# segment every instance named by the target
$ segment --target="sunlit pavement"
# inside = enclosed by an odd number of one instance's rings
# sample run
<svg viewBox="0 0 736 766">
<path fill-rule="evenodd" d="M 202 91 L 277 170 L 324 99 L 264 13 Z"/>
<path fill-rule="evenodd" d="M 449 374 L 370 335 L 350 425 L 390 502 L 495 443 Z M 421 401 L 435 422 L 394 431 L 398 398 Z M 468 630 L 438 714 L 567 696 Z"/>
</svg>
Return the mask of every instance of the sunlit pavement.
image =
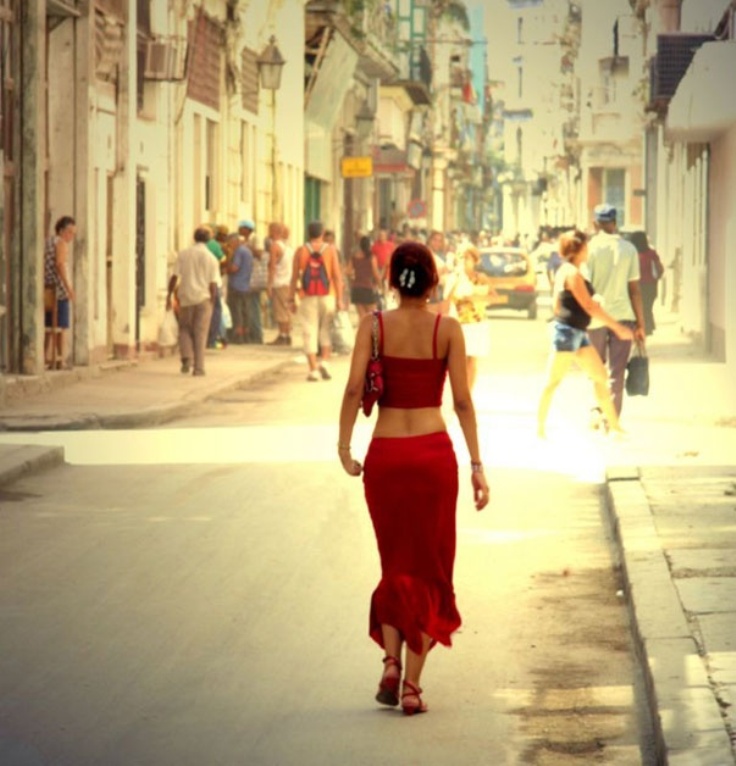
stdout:
<svg viewBox="0 0 736 766">
<path fill-rule="evenodd" d="M 736 453 L 736 428 L 727 426 L 733 413 L 717 373 L 718 367 L 689 354 L 682 342 L 664 334 L 651 342 L 653 388 L 650 397 L 625 398 L 623 424 L 629 435 L 620 441 L 589 429 L 588 414 L 593 401 L 589 382 L 577 372 L 562 383 L 551 408 L 547 440 L 536 439 L 534 411 L 543 376 L 543 357 L 518 337 L 530 338 L 540 327 L 521 321 L 518 332 L 506 333 L 508 323 L 494 323 L 494 355 L 482 368 L 475 394 L 483 452 L 493 486 L 493 472 L 508 469 L 539 483 L 539 491 L 549 491 L 549 484 L 539 477 L 559 476 L 588 487 L 601 484 L 608 471 L 628 466 L 644 473 L 637 502 L 646 507 L 676 492 L 683 503 L 674 510 L 685 523 L 672 527 L 672 516 L 647 514 L 648 534 L 642 534 L 640 517 L 632 520 L 635 537 L 622 539 L 623 555 L 648 556 L 644 584 L 658 588 L 652 599 L 634 597 L 646 630 L 646 614 L 662 610 L 663 584 L 652 575 L 652 555 L 673 593 L 671 615 L 678 611 L 681 630 L 688 630 L 678 599 L 683 592 L 695 620 L 701 595 L 705 610 L 714 587 L 727 585 L 734 575 L 723 562 L 725 553 L 735 551 L 734 523 L 722 514 L 716 517 L 704 511 L 705 493 L 728 503 L 726 490 L 707 478 L 712 466 L 733 466 Z M 84 432 L 0 433 L 0 444 L 63 445 L 68 464 L 92 466 L 180 465 L 203 464 L 263 466 L 264 471 L 295 461 L 317 463 L 334 460 L 335 423 L 333 417 L 302 423 L 289 422 L 288 414 L 276 425 L 257 422 L 225 428 L 191 427 Z M 723 735 L 722 721 L 710 690 L 716 680 L 721 687 L 720 703 L 726 713 L 736 682 L 728 670 L 732 665 L 736 621 L 732 610 L 718 614 L 718 630 L 707 634 L 718 639 L 710 664 L 707 645 L 697 648 L 689 632 L 673 640 L 684 649 L 672 656 L 672 638 L 666 638 L 667 652 L 661 653 L 659 625 L 645 647 L 658 693 L 659 714 L 666 742 L 685 764 L 693 747 L 705 757 L 720 752 L 707 747 Z M 470 546 L 553 539 L 559 535 L 555 517 L 543 526 L 498 525 L 490 529 L 464 518 L 459 524 L 459 541 Z M 347 368 L 347 358 L 334 360 L 335 380 L 304 395 L 319 397 L 329 391 L 328 409 L 337 407 Z M 370 437 L 370 423 L 360 417 L 353 441 L 356 455 L 362 455 Z M 461 464 L 467 459 L 454 415 L 446 404 L 446 413 Z M 675 561 L 685 561 L 677 546 L 690 550 L 687 566 L 680 564 L 672 576 L 662 552 Z M 674 663 L 689 665 L 689 676 L 659 670 Z M 687 519 L 687 509 L 696 505 L 700 529 Z M 517 360 L 511 372 L 500 361 L 512 354 Z M 625 523 L 625 509 L 617 508 L 618 522 Z M 461 502 L 469 503 L 467 488 L 462 491 Z M 663 691 L 681 701 L 671 704 Z M 630 578 L 638 576 L 632 564 Z"/>
</svg>

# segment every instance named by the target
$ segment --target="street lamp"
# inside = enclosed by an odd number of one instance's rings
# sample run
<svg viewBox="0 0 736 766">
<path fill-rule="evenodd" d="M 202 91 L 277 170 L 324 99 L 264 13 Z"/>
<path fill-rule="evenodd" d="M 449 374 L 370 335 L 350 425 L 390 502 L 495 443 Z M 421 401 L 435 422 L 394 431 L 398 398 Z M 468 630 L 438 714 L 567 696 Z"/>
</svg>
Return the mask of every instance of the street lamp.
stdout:
<svg viewBox="0 0 736 766">
<path fill-rule="evenodd" d="M 264 89 L 275 91 L 280 88 L 282 70 L 285 62 L 276 44 L 276 38 L 272 34 L 269 39 L 269 43 L 256 60 L 260 71 L 261 85 Z"/>
<path fill-rule="evenodd" d="M 268 44 L 256 60 L 259 69 L 261 85 L 264 89 L 271 91 L 272 126 L 271 161 L 272 183 L 271 217 L 273 222 L 278 221 L 277 206 L 278 189 L 277 184 L 277 166 L 276 121 L 276 91 L 280 88 L 282 71 L 285 61 L 276 44 L 276 37 L 271 34 Z"/>
</svg>

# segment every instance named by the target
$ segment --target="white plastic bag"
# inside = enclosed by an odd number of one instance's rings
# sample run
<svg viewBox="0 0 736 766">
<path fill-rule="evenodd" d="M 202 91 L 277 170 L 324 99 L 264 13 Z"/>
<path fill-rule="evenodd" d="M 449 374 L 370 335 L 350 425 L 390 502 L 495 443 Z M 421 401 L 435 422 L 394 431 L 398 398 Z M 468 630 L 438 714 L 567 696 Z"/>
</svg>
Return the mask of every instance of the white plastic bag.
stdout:
<svg viewBox="0 0 736 766">
<path fill-rule="evenodd" d="M 354 345 L 355 334 L 348 311 L 343 310 L 335 313 L 332 325 L 332 346 L 334 351 L 339 354 L 348 354 L 352 352 Z"/>
<path fill-rule="evenodd" d="M 175 345 L 178 341 L 179 329 L 177 320 L 173 310 L 169 309 L 165 313 L 163 320 L 159 328 L 159 333 L 158 342 L 160 347 L 170 347 Z"/>
<path fill-rule="evenodd" d="M 224 298 L 221 302 L 221 330 L 227 330 L 232 329 L 232 325 L 233 327 L 231 312 L 229 307 Z M 224 335 L 224 331 L 220 334 Z"/>
</svg>

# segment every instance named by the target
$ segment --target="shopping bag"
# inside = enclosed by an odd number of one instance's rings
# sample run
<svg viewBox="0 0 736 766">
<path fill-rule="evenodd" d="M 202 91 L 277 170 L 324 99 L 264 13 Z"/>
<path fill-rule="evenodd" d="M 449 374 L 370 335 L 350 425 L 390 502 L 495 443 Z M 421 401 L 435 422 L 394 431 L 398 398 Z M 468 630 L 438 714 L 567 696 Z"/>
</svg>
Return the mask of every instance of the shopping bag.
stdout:
<svg viewBox="0 0 736 766">
<path fill-rule="evenodd" d="M 637 343 L 627 364 L 626 370 L 625 385 L 626 393 L 630 396 L 647 396 L 649 391 L 649 360 L 643 343 Z"/>
<path fill-rule="evenodd" d="M 231 312 L 229 307 L 225 300 L 221 300 L 221 330 L 227 330 L 232 329 L 232 325 L 233 327 Z M 225 334 L 224 332 L 221 332 L 221 336 Z"/>
<path fill-rule="evenodd" d="M 332 347 L 336 354 L 350 354 L 354 346 L 354 331 L 348 311 L 342 310 L 335 313 L 332 324 Z"/>
<path fill-rule="evenodd" d="M 158 342 L 160 347 L 170 347 L 175 345 L 178 341 L 179 329 L 177 320 L 173 310 L 169 309 L 165 313 L 163 320 L 159 328 L 159 333 Z"/>
</svg>

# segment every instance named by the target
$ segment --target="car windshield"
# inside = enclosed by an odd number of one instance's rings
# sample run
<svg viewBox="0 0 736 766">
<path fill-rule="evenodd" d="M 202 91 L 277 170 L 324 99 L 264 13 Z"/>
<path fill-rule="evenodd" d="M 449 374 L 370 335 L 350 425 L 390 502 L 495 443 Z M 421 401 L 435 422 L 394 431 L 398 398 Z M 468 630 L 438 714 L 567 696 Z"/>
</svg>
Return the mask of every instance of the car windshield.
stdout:
<svg viewBox="0 0 736 766">
<path fill-rule="evenodd" d="M 481 252 L 481 260 L 479 266 L 480 270 L 493 277 L 524 276 L 528 271 L 528 260 L 522 253 L 510 251 Z"/>
</svg>

